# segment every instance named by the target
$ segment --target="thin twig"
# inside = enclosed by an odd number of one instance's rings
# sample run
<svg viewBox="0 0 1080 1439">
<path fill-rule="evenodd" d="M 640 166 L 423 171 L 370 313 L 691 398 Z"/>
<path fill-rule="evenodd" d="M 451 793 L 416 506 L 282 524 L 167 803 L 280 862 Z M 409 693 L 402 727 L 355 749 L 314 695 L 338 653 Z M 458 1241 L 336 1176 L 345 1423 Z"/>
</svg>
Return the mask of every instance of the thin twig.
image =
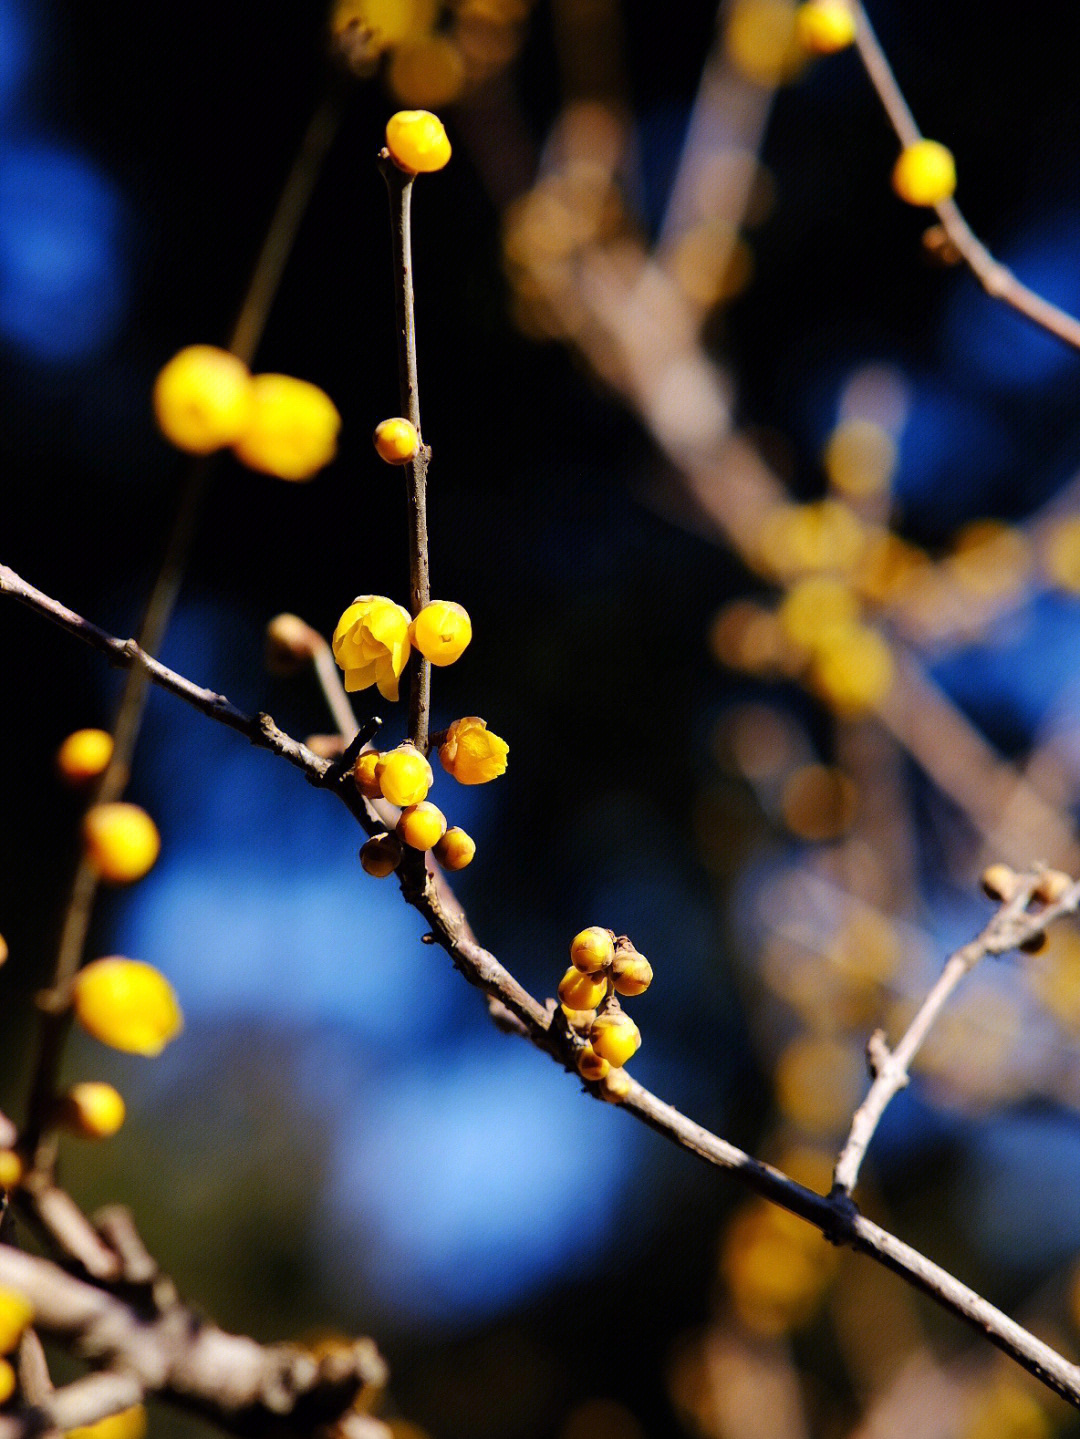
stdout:
<svg viewBox="0 0 1080 1439">
<path fill-rule="evenodd" d="M 955 201 L 950 198 L 934 206 L 945 232 L 988 295 L 1009 305 L 1027 318 L 1074 348 L 1080 349 L 1080 321 L 1027 287 L 1007 267 L 997 260 L 974 234 Z M 872 27 L 864 6 L 857 0 L 851 0 L 856 19 L 856 46 L 864 67 L 902 146 L 906 147 L 920 141 L 922 135 Z"/>
<path fill-rule="evenodd" d="M 880 1032 L 873 1036 L 867 1051 L 875 1073 L 871 1088 L 854 1116 L 849 1134 L 834 1170 L 833 1196 L 848 1196 L 853 1191 L 866 1150 L 890 1101 L 909 1081 L 911 1063 L 948 999 L 966 974 L 985 956 L 1013 950 L 1026 935 L 1030 916 L 1025 912 L 1040 878 L 1037 873 L 1021 877 L 1015 895 L 1001 907 L 978 937 L 953 952 L 898 1044 L 889 1051 Z M 1058 915 L 1074 911 L 1080 901 L 1080 885 L 1075 885 L 1054 905 L 1038 914 L 1043 925 Z"/>
<path fill-rule="evenodd" d="M 319 643 L 315 646 L 312 661 L 316 678 L 334 722 L 343 740 L 348 744 L 357 733 L 358 727 L 350 700 L 342 682 L 340 672 L 329 645 L 319 636 Z"/>
<path fill-rule="evenodd" d="M 847 1244 L 883 1264 L 957 1316 L 1076 1407 L 1080 1408 L 1080 1366 L 1074 1365 L 933 1262 L 860 1214 L 847 1194 L 820 1196 L 698 1125 L 634 1081 L 622 1107 L 679 1146 L 712 1165 L 726 1169 L 759 1194 L 813 1224 L 832 1242 Z M 141 664 L 152 680 L 208 715 L 289 760 L 315 785 L 333 789 L 365 827 L 372 829 L 378 821 L 364 806 L 353 783 L 333 778 L 331 765 L 282 732 L 266 715 L 246 716 L 218 694 L 198 686 L 144 654 L 132 643 L 113 638 L 0 565 L 0 588 L 121 664 Z M 571 1042 L 553 1020 L 553 1010 L 539 1003 L 473 936 L 456 901 L 450 910 L 442 897 L 450 891 L 425 872 L 422 885 L 403 879 L 403 894 L 428 920 L 433 935 L 465 977 L 516 1018 L 514 1028 L 576 1075 Z M 1060 900 L 1035 912 L 1018 914 L 981 939 L 987 953 L 1001 953 L 1043 933 L 1050 921 L 1080 906 L 1080 884 L 1074 884 Z M 0 1250 L 0 1262 L 12 1251 Z"/>
<path fill-rule="evenodd" d="M 411 236 L 411 197 L 415 176 L 401 171 L 383 150 L 378 160 L 387 188 L 390 202 L 400 400 L 403 413 L 421 438 L 417 455 L 405 465 L 410 571 L 410 609 L 414 617 L 431 601 L 427 523 L 427 473 L 430 455 L 421 435 L 416 348 Z M 409 724 L 410 739 L 421 752 L 427 754 L 430 716 L 430 662 L 418 653 L 411 673 Z"/>
<path fill-rule="evenodd" d="M 329 72 L 326 89 L 310 121 L 282 189 L 253 269 L 227 348 L 250 365 L 262 337 L 289 256 L 327 154 L 340 125 L 348 91 L 339 75 Z M 145 607 L 136 642 L 146 654 L 155 654 L 159 649 L 175 608 L 217 457 L 197 458 L 189 465 L 162 561 Z M 42 1015 L 28 1103 L 25 1140 L 35 1168 L 51 1170 L 56 1148 L 45 1136 L 69 1025 L 66 1010 Z M 149 676 L 138 666 L 131 666 L 122 689 L 114 720 L 112 756 L 93 793 L 94 804 L 118 800 L 126 788 L 148 694 Z M 100 879 L 84 853 L 77 861 L 63 917 L 52 981 L 54 991 L 68 984 L 82 962 Z"/>
</svg>

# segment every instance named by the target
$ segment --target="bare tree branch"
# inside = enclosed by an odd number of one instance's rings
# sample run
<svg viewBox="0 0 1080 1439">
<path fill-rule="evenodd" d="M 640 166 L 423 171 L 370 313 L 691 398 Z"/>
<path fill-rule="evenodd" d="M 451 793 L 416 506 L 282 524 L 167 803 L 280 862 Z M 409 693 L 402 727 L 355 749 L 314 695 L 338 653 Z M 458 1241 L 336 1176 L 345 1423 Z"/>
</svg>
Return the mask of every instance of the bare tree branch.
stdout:
<svg viewBox="0 0 1080 1439">
<path fill-rule="evenodd" d="M 860 1215 L 847 1193 L 821 1196 L 709 1132 L 635 1082 L 622 1107 L 685 1150 L 712 1165 L 728 1170 L 757 1193 L 813 1224 L 833 1243 L 846 1244 L 872 1257 L 956 1315 L 1073 1405 L 1080 1408 L 1080 1366 L 1074 1365 L 947 1272 L 891 1234 Z M 351 781 L 334 776 L 332 766 L 280 731 L 266 715 L 246 716 L 221 696 L 196 685 L 143 654 L 135 644 L 111 637 L 0 565 L 0 593 L 8 593 L 122 664 L 142 664 L 154 682 L 302 769 L 313 784 L 333 789 L 368 829 L 378 822 L 363 806 Z M 513 1027 L 576 1075 L 575 1048 L 581 1041 L 562 1023 L 558 1006 L 544 1007 L 475 939 L 456 900 L 448 905 L 449 887 L 425 869 L 420 882 L 410 873 L 401 875 L 403 895 L 429 920 L 432 934 L 466 978 L 515 1018 Z M 1051 920 L 1080 904 L 1080 885 L 1073 885 L 1061 899 L 1036 911 L 1014 915 L 987 940 L 985 952 L 1000 953 L 1041 934 Z M 3 1248 L 0 1257 L 7 1263 L 28 1258 Z M 584 1086 L 598 1098 L 597 1086 Z"/>
</svg>

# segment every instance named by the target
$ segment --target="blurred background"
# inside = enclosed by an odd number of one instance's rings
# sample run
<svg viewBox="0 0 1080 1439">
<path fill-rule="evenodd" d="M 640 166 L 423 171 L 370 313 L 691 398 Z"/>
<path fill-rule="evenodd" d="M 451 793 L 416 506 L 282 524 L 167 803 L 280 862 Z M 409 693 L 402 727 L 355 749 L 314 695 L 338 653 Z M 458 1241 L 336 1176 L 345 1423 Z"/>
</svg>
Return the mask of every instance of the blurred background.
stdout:
<svg viewBox="0 0 1080 1439">
<path fill-rule="evenodd" d="M 901 205 L 887 183 L 897 146 L 853 52 L 809 63 L 794 48 L 787 0 L 688 1 L 664 11 L 635 0 L 355 0 L 385 37 L 331 82 L 324 8 L 192 1 L 181 12 L 0 0 L 0 560 L 116 634 L 134 632 L 185 482 L 187 463 L 156 434 L 148 399 L 156 371 L 182 345 L 225 342 L 283 181 L 329 83 L 337 122 L 254 363 L 323 385 L 344 416 L 339 458 L 310 485 L 285 485 L 223 458 L 214 472 L 164 660 L 301 736 L 331 727 L 313 682 L 266 674 L 262 628 L 287 609 L 328 633 L 355 593 L 407 594 L 404 492 L 369 444 L 372 427 L 398 408 L 386 195 L 374 161 L 387 115 L 404 104 L 439 110 L 455 148 L 448 170 L 418 182 L 414 215 L 421 405 L 430 446 L 433 593 L 468 607 L 476 637 L 461 663 L 434 676 L 435 723 L 477 712 L 511 745 L 507 777 L 476 790 L 438 782 L 432 797 L 477 838 L 477 862 L 454 881 L 480 939 L 540 998 L 554 994 L 574 932 L 595 923 L 629 934 L 657 972 L 634 1011 L 645 1039 L 632 1073 L 695 1118 L 822 1191 L 864 1085 L 863 1044 L 878 1024 L 895 1039 L 948 954 L 990 916 L 976 877 L 989 860 L 1074 867 L 1080 783 L 1080 357 L 985 297 L 922 212 Z M 72 1038 L 67 1075 L 116 1082 L 131 1117 L 107 1146 L 67 1145 L 61 1173 L 84 1206 L 124 1200 L 182 1291 L 224 1324 L 267 1339 L 373 1332 L 393 1368 L 383 1412 L 408 1439 L 630 1439 L 682 1433 L 727 1439 L 1038 1439 L 1080 1432 L 1068 1409 L 868 1261 L 843 1253 L 603 1105 L 529 1047 L 500 1034 L 395 889 L 362 874 L 349 815 L 290 769 L 159 693 L 152 697 L 129 792 L 161 825 L 164 854 L 147 880 L 98 904 L 90 953 L 125 953 L 161 966 L 181 993 L 187 1031 L 153 1063 Z M 1071 1355 L 1080 1347 L 1080 936 L 1064 924 L 1041 955 L 987 962 L 961 989 L 874 1139 L 863 1182 L 864 1208 Z M 984 6 L 877 0 L 870 12 L 922 128 L 957 155 L 960 205 L 994 252 L 1048 298 L 1080 310 L 1080 121 L 1066 2 L 1049 0 L 1033 27 L 988 25 Z M 20 1114 L 35 990 L 49 978 L 82 803 L 54 779 L 54 749 L 73 728 L 110 723 L 119 681 L 97 658 L 27 611 L 4 605 L 0 803 L 1 1105 Z M 381 713 L 388 743 L 404 735 L 404 711 L 364 693 L 356 714 Z M 178 1439 L 198 1426 L 161 1410 L 151 1432 Z"/>
</svg>

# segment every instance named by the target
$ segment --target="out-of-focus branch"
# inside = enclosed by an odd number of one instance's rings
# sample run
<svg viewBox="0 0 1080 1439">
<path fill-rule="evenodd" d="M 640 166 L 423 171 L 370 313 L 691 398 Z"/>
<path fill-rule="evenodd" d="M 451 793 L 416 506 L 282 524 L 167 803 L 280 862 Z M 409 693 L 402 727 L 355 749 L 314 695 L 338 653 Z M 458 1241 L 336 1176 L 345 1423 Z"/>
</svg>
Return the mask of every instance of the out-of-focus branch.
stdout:
<svg viewBox="0 0 1080 1439">
<path fill-rule="evenodd" d="M 947 235 L 988 295 L 1009 305 L 1034 323 L 1074 348 L 1080 349 L 1080 321 L 1027 287 L 1004 265 L 995 259 L 984 244 L 975 236 L 955 201 L 949 198 L 934 207 Z M 864 6 L 857 0 L 851 0 L 856 19 L 856 46 L 867 75 L 879 97 L 901 145 L 906 147 L 919 141 L 922 135 L 874 31 Z"/>
<path fill-rule="evenodd" d="M 728 1170 L 754 1191 L 818 1227 L 827 1238 L 866 1253 L 933 1298 L 1075 1406 L 1080 1408 L 1080 1366 L 1074 1365 L 947 1272 L 884 1229 L 861 1216 L 846 1193 L 825 1198 L 703 1128 L 632 1080 L 622 1107 L 680 1147 L 712 1165 Z M 113 638 L 0 566 L 0 592 L 12 595 L 119 662 L 144 666 L 153 681 L 302 769 L 313 784 L 333 789 L 369 830 L 377 823 L 361 802 L 352 781 L 335 776 L 334 767 L 279 730 L 266 715 L 245 716 L 222 697 L 191 683 L 143 653 L 132 643 Z M 543 1006 L 475 939 L 456 900 L 452 910 L 445 903 L 449 888 L 425 870 L 420 878 L 402 875 L 403 894 L 429 921 L 433 937 L 446 950 L 463 976 L 514 1017 L 513 1028 L 576 1075 L 575 1048 L 580 1042 L 561 1022 L 557 1005 Z M 1054 903 L 1019 915 L 994 939 L 996 953 L 1041 935 L 1051 920 L 1078 907 L 1080 883 Z M 12 1250 L 0 1249 L 3 1264 L 40 1263 Z M 5 1269 L 0 1264 L 0 1282 L 5 1282 Z M 92 1297 L 99 1292 L 82 1285 Z"/>
<path fill-rule="evenodd" d="M 103 1370 L 42 1397 L 29 1415 L 2 1420 L 1 1439 L 17 1439 L 48 1426 L 64 1430 L 91 1423 L 141 1401 L 147 1394 L 160 1394 L 206 1415 L 231 1432 L 250 1436 L 284 1428 L 302 1432 L 342 1416 L 364 1389 L 385 1384 L 386 1367 L 371 1339 L 360 1339 L 321 1358 L 296 1345 L 263 1346 L 246 1337 L 227 1334 L 178 1303 L 157 1310 L 148 1318 L 118 1297 L 75 1278 L 47 1260 L 0 1245 L 0 1284 L 26 1296 L 34 1310 L 36 1328 L 72 1346 Z"/>
<path fill-rule="evenodd" d="M 954 952 L 948 959 L 941 974 L 894 1049 L 888 1049 L 882 1031 L 876 1031 L 867 1047 L 874 1078 L 868 1095 L 855 1113 L 849 1135 L 834 1168 L 833 1197 L 850 1195 L 855 1186 L 866 1150 L 891 1099 L 909 1083 L 910 1065 L 948 999 L 966 974 L 984 957 L 1013 950 L 1028 934 L 1030 917 L 1026 910 L 1041 878 L 1037 873 L 1019 877 L 1015 894 L 996 913 L 980 935 Z M 1080 902 L 1080 885 L 1072 885 L 1060 899 L 1039 913 L 1043 923 L 1062 914 L 1074 912 Z"/>
</svg>

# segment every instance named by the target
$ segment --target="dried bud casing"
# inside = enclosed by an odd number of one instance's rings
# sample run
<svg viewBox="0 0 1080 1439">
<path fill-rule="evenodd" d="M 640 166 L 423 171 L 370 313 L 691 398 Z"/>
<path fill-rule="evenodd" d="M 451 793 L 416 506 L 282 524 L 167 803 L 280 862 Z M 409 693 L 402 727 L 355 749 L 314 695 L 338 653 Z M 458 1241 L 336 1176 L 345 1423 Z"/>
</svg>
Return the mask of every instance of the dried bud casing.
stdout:
<svg viewBox="0 0 1080 1439">
<path fill-rule="evenodd" d="M 312 661 L 319 648 L 325 644 L 321 636 L 309 625 L 297 615 L 289 613 L 281 613 L 268 622 L 265 633 L 265 666 L 270 673 L 285 677 L 297 674 Z"/>
<path fill-rule="evenodd" d="M 360 861 L 365 871 L 374 877 L 383 878 L 388 876 L 397 868 L 402 856 L 402 845 L 396 836 L 385 833 L 371 837 L 364 845 L 359 852 Z"/>
</svg>

